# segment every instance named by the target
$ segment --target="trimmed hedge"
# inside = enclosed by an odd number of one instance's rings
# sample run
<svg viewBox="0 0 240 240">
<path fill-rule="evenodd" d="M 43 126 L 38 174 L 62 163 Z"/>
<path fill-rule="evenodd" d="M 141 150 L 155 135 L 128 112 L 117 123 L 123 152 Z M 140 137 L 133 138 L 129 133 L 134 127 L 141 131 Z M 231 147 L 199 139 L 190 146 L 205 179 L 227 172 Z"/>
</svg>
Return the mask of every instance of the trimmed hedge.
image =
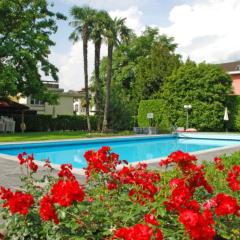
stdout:
<svg viewBox="0 0 240 240">
<path fill-rule="evenodd" d="M 160 99 L 156 99 L 158 100 L 142 100 L 139 105 L 138 114 L 138 123 L 139 127 L 149 127 L 149 121 L 147 118 L 147 113 L 152 112 L 154 115 L 153 123 L 152 125 L 157 127 L 161 130 L 169 130 L 171 125 L 168 116 L 167 112 L 166 112 L 168 108 L 164 105 L 164 101 Z M 227 105 L 229 113 L 229 122 L 227 122 L 227 126 L 228 130 L 233 131 L 240 131 L 240 96 L 232 95 L 228 96 L 227 103 Z M 223 116 L 224 112 L 223 110 L 222 118 L 223 120 Z"/>
<path fill-rule="evenodd" d="M 229 114 L 229 124 L 228 126 L 229 130 L 234 131 L 240 131 L 240 96 L 233 95 L 228 97 L 228 101 L 227 103 Z"/>
<path fill-rule="evenodd" d="M 152 118 L 152 123 L 151 125 L 158 128 L 161 131 L 169 131 L 170 129 L 170 123 L 167 115 L 165 112 L 166 108 L 164 104 L 164 101 L 160 99 L 155 99 L 157 100 L 142 100 L 139 105 L 138 114 L 138 123 L 139 127 L 149 127 L 150 125 L 149 119 L 147 119 L 147 113 L 153 113 L 154 115 L 153 120 Z"/>
<path fill-rule="evenodd" d="M 53 119 L 51 115 L 25 115 L 24 117 L 24 121 L 26 125 L 26 131 L 29 132 L 48 131 L 69 130 L 87 130 L 87 125 L 86 116 L 67 116 L 63 115 L 59 116 Z M 8 116 L 13 118 L 16 122 L 16 132 L 20 132 L 21 114 L 17 114 L 15 115 Z M 90 118 L 92 130 L 96 130 L 96 121 L 97 123 L 96 118 L 95 116 L 90 116 Z"/>
</svg>

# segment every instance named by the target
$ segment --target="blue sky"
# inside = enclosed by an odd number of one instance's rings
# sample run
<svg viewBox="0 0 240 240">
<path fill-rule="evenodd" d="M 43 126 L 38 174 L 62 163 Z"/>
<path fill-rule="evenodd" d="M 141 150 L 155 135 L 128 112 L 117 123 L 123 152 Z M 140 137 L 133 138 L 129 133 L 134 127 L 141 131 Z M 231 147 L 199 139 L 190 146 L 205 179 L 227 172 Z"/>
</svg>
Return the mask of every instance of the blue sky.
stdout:
<svg viewBox="0 0 240 240">
<path fill-rule="evenodd" d="M 132 6 L 137 6 L 142 13 L 141 20 L 144 25 L 169 26 L 170 24 L 168 17 L 171 10 L 174 6 L 181 4 L 187 4 L 192 2 L 192 0 L 136 0 L 138 1 L 132 0 L 120 0 L 121 4 L 110 4 L 110 2 L 116 2 L 118 1 L 90 0 L 49 0 L 49 2 L 54 4 L 54 10 L 63 13 L 67 16 L 69 21 L 71 18 L 69 12 L 70 8 L 75 5 L 81 6 L 84 5 L 88 5 L 94 8 L 108 10 L 106 11 L 125 10 Z M 71 44 L 68 39 L 69 34 L 70 34 L 72 29 L 68 25 L 68 21 L 64 22 L 58 21 L 59 29 L 57 33 L 53 38 L 57 42 L 55 49 L 56 51 L 61 52 L 66 51 L 66 48 L 69 48 Z"/>
<path fill-rule="evenodd" d="M 88 5 L 94 8 L 107 10 L 112 16 L 126 17 L 128 26 L 140 34 L 147 25 L 158 27 L 160 32 L 174 37 L 178 47 L 177 51 L 183 55 L 183 59 L 189 57 L 198 62 L 207 61 L 205 62 L 216 63 L 236 60 L 240 60 L 240 33 L 239 29 L 240 15 L 240 0 L 49 0 L 50 3 L 54 3 L 54 10 L 63 13 L 70 18 L 65 22 L 62 21 L 58 22 L 59 28 L 58 32 L 53 38 L 57 45 L 52 48 L 50 59 L 59 68 L 60 86 L 67 90 L 71 89 L 78 90 L 84 86 L 83 81 L 83 67 L 81 42 L 74 45 L 67 39 L 72 30 L 67 23 L 71 20 L 69 14 L 70 8 L 74 5 Z M 89 76 L 93 70 L 93 47 L 90 43 L 89 48 Z M 106 55 L 106 47 L 103 45 L 102 55 Z"/>
</svg>

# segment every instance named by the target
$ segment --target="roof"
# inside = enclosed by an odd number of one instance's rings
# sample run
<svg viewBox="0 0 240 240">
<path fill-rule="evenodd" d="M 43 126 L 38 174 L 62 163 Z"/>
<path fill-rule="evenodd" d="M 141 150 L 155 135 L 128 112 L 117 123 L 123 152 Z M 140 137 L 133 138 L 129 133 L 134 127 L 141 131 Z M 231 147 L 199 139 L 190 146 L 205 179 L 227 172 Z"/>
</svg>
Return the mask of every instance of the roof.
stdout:
<svg viewBox="0 0 240 240">
<path fill-rule="evenodd" d="M 240 61 L 234 61 L 236 62 L 231 62 L 219 64 L 225 71 L 229 72 L 233 72 L 238 71 L 240 72 Z"/>
<path fill-rule="evenodd" d="M 3 110 L 1 109 L 12 110 L 28 110 L 29 108 L 28 106 L 21 104 L 17 102 L 11 100 L 7 98 L 0 98 L 0 109 Z"/>
<path fill-rule="evenodd" d="M 67 92 L 62 92 L 58 93 L 60 97 L 61 96 L 72 97 L 78 98 L 84 96 L 84 92 L 72 91 L 71 90 Z"/>
</svg>

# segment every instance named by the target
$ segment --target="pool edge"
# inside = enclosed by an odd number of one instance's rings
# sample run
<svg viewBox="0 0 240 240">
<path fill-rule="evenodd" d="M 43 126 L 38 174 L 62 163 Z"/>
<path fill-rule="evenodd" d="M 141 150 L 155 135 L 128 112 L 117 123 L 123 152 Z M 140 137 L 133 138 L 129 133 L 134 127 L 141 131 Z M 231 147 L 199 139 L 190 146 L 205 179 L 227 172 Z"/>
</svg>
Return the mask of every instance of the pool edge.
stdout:
<svg viewBox="0 0 240 240">
<path fill-rule="evenodd" d="M 189 153 L 192 155 L 196 155 L 199 161 L 205 160 L 209 161 L 213 160 L 214 157 L 218 157 L 224 154 L 231 154 L 235 152 L 240 151 L 240 144 L 236 144 L 238 145 L 226 146 L 199 151 L 191 152 Z M 148 164 L 149 167 L 155 167 L 159 166 L 159 162 L 164 159 L 166 159 L 166 158 L 168 156 L 162 157 L 151 159 L 133 162 L 128 165 L 136 166 L 139 163 L 144 163 Z M 3 159 L 17 162 L 18 163 L 19 162 L 18 157 L 5 154 L 0 154 L 0 160 Z M 85 172 L 83 168 L 73 168 L 72 172 L 75 174 L 80 175 L 85 175 Z M 51 164 L 54 169 L 56 170 L 60 170 L 60 164 Z M 36 163 L 41 167 L 43 167 L 45 163 L 41 161 L 35 160 Z M 121 169 L 124 165 L 122 164 L 117 167 L 117 169 Z"/>
</svg>

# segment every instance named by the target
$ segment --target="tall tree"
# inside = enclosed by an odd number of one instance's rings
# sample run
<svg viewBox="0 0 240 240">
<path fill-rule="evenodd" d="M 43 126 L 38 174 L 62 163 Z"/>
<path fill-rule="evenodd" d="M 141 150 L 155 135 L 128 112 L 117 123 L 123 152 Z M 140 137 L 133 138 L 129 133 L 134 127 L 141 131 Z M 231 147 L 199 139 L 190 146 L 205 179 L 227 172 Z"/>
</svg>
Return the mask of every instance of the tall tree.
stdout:
<svg viewBox="0 0 240 240">
<path fill-rule="evenodd" d="M 131 129 L 133 122 L 133 116 L 137 114 L 138 105 L 141 99 L 147 99 L 159 97 L 160 93 L 162 90 L 162 84 L 167 76 L 171 75 L 172 71 L 181 65 L 181 57 L 175 53 L 176 45 L 172 38 L 159 34 L 159 29 L 147 27 L 145 31 L 139 36 L 130 33 L 130 39 L 125 43 L 121 43 L 113 52 L 113 57 L 111 89 L 108 123 L 109 127 L 116 129 Z M 105 87 L 104 80 L 106 75 L 108 58 L 104 57 L 101 62 L 100 73 L 102 85 L 103 85 L 101 94 L 105 96 Z"/>
<path fill-rule="evenodd" d="M 75 42 L 79 41 L 80 37 L 80 35 L 83 43 L 83 52 L 84 68 L 85 90 L 86 107 L 86 111 L 87 123 L 88 131 L 91 131 L 91 126 L 89 114 L 90 103 L 89 99 L 88 68 L 88 40 L 89 42 L 91 32 L 93 28 L 93 24 L 95 19 L 96 14 L 96 10 L 86 6 L 82 7 L 75 6 L 71 8 L 71 16 L 73 17 L 73 21 L 70 22 L 70 25 L 74 27 L 74 31 L 72 33 L 69 38 Z"/>
<path fill-rule="evenodd" d="M 104 111 L 103 124 L 102 131 L 104 132 L 107 130 L 108 124 L 109 107 L 110 99 L 110 92 L 112 76 L 112 70 L 113 52 L 114 46 L 118 46 L 122 41 L 127 41 L 130 35 L 131 31 L 130 29 L 126 27 L 125 22 L 126 18 L 117 18 L 113 19 L 109 19 L 105 33 L 105 35 L 108 47 L 108 53 L 107 62 L 108 60 L 107 68 L 106 87 L 106 91 L 105 102 Z"/>
<path fill-rule="evenodd" d="M 146 57 L 142 56 L 138 58 L 138 62 L 136 66 L 136 79 L 133 85 L 133 92 L 136 103 L 143 99 L 158 98 L 162 90 L 163 83 L 167 77 L 171 75 L 171 73 L 181 65 L 181 59 L 180 55 L 175 53 L 176 45 L 173 41 L 174 39 L 168 37 L 164 35 L 159 35 L 153 43 L 151 49 Z"/>
<path fill-rule="evenodd" d="M 58 70 L 54 65 L 50 63 L 48 57 L 50 53 L 50 47 L 56 44 L 50 38 L 57 30 L 56 19 L 67 19 L 62 14 L 52 12 L 47 0 L 10 0 L 1 0 L 0 3 L 0 95 L 3 96 L 15 95 L 19 93 L 25 96 L 31 95 L 37 98 L 50 102 L 52 102 L 54 97 L 46 88 L 41 80 L 42 76 L 44 75 L 52 77 L 54 80 L 58 80 L 57 74 Z"/>
<path fill-rule="evenodd" d="M 216 65 L 203 63 L 197 64 L 189 60 L 185 64 L 181 66 L 170 75 L 164 82 L 162 96 L 165 102 L 169 119 L 174 125 L 181 126 L 185 126 L 186 116 L 184 105 L 187 104 L 191 104 L 192 108 L 190 114 L 189 122 L 191 127 L 194 127 L 200 130 L 209 131 L 220 131 L 223 127 L 223 119 L 224 109 L 227 103 L 227 97 L 231 92 L 231 80 L 229 75 L 223 71 L 220 67 Z"/>
<path fill-rule="evenodd" d="M 101 85 L 100 78 L 100 63 L 101 47 L 104 34 L 106 26 L 110 18 L 110 17 L 106 11 L 97 11 L 95 15 L 92 32 L 91 33 L 91 39 L 93 40 L 95 48 L 95 89 L 96 87 L 95 100 L 96 111 L 97 121 L 97 130 L 100 131 L 101 127 L 101 120 L 100 103 L 101 99 L 100 98 Z"/>
</svg>

